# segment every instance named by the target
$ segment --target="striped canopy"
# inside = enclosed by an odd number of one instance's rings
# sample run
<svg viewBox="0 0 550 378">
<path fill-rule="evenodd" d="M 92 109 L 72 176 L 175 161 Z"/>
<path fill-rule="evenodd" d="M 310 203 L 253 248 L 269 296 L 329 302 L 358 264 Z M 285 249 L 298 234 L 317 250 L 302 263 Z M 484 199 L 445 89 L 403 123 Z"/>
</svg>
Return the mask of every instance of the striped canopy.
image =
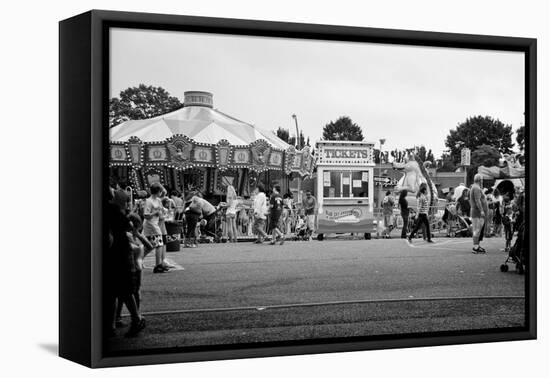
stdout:
<svg viewBox="0 0 550 378">
<path fill-rule="evenodd" d="M 238 120 L 215 109 L 203 106 L 186 106 L 175 111 L 149 119 L 141 120 L 132 120 L 124 122 L 110 129 L 110 141 L 115 142 L 127 142 L 132 135 L 145 142 L 160 142 L 175 135 L 184 135 L 199 143 L 215 144 L 224 139 L 233 145 L 247 145 L 259 139 L 264 139 L 273 147 L 286 151 L 289 145 L 270 131 L 263 130 L 254 125 Z"/>
</svg>

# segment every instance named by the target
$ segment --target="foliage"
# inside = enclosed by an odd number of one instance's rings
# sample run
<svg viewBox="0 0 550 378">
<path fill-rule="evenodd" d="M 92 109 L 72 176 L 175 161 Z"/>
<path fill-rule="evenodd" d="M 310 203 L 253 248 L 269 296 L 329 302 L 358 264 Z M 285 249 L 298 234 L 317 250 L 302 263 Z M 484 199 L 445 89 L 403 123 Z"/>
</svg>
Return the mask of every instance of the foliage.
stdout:
<svg viewBox="0 0 550 378">
<path fill-rule="evenodd" d="M 137 87 L 131 87 L 120 92 L 119 98 L 112 98 L 109 103 L 109 123 L 111 127 L 128 120 L 147 119 L 179 109 L 183 106 L 179 99 L 170 95 L 166 90 L 161 87 L 148 86 L 141 84 Z"/>
<path fill-rule="evenodd" d="M 524 152 L 525 148 L 525 127 L 524 125 L 520 127 L 519 127 L 517 131 L 516 132 L 516 141 L 518 145 L 520 152 Z"/>
<path fill-rule="evenodd" d="M 303 148 L 305 145 L 310 146 L 310 140 L 308 136 L 306 141 L 304 134 L 301 130 L 300 132 L 300 145 L 296 146 L 296 137 L 294 136 L 290 136 L 290 132 L 289 129 L 285 129 L 281 127 L 277 127 L 279 128 L 276 131 L 276 135 L 281 139 L 290 145 L 291 145 L 295 146 L 299 149 Z"/>
<path fill-rule="evenodd" d="M 483 165 L 488 167 L 495 166 L 499 164 L 499 160 L 501 156 L 499 151 L 494 147 L 486 145 L 482 145 L 472 152 L 471 159 L 471 165 L 477 167 Z"/>
<path fill-rule="evenodd" d="M 450 134 L 447 137 L 445 144 L 449 148 L 451 157 L 455 165 L 460 164 L 461 150 L 466 147 L 473 151 L 484 145 L 490 146 L 495 148 L 501 153 L 511 153 L 513 144 L 512 139 L 512 125 L 506 125 L 496 118 L 496 120 L 488 116 L 476 116 L 470 118 L 458 125 L 455 130 L 450 130 Z"/>
<path fill-rule="evenodd" d="M 359 141 L 363 141 L 363 136 L 361 128 L 357 124 L 353 123 L 351 119 L 347 115 L 339 118 L 333 122 L 332 121 L 324 126 L 323 131 L 323 140 L 338 140 Z"/>
<path fill-rule="evenodd" d="M 468 183 L 473 182 L 473 177 L 478 170 L 478 167 L 483 165 L 487 167 L 498 166 L 501 155 L 497 148 L 490 146 L 486 145 L 482 145 L 472 152 L 471 157 L 471 165 L 468 169 Z"/>
<path fill-rule="evenodd" d="M 438 172 L 454 172 L 456 171 L 457 167 L 454 163 L 452 157 L 448 154 L 444 153 L 441 158 L 442 159 L 438 160 L 437 169 Z"/>
<path fill-rule="evenodd" d="M 281 127 L 277 127 L 279 128 L 276 131 L 276 133 L 277 137 L 278 137 L 287 143 L 289 143 L 290 133 L 288 129 L 285 129 Z"/>
</svg>

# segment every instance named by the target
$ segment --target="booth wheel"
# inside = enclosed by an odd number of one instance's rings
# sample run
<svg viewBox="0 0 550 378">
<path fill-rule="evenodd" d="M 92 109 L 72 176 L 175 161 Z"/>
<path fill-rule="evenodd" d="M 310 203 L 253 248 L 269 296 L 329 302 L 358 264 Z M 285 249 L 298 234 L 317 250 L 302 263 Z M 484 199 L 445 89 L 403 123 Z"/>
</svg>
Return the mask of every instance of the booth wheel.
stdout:
<svg viewBox="0 0 550 378">
<path fill-rule="evenodd" d="M 321 233 L 317 235 L 317 239 L 318 241 L 322 241 L 324 238 L 324 234 Z"/>
<path fill-rule="evenodd" d="M 507 272 L 509 270 L 508 265 L 504 264 L 503 263 L 500 267 L 500 271 L 503 272 Z"/>
<path fill-rule="evenodd" d="M 371 233 L 365 233 L 364 236 L 365 240 L 371 240 Z"/>
</svg>

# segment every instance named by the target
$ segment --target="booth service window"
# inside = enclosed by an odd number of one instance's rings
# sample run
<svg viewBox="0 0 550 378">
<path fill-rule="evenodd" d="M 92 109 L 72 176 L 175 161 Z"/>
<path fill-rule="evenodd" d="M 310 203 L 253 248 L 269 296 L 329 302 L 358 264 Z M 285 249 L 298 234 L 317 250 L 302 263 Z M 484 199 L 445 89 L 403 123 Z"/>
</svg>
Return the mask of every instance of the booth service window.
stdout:
<svg viewBox="0 0 550 378">
<path fill-rule="evenodd" d="M 368 187 L 369 171 L 334 170 L 333 170 L 323 172 L 323 198 L 367 198 L 369 194 L 368 191 Z"/>
</svg>

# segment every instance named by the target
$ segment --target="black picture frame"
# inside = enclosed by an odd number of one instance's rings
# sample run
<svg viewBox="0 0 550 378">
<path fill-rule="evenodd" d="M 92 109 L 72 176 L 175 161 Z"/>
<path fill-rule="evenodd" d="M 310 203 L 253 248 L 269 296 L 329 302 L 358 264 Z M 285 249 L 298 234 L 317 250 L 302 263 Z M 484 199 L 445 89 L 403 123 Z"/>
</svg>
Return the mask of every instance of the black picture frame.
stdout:
<svg viewBox="0 0 550 378">
<path fill-rule="evenodd" d="M 242 358 L 365 350 L 535 339 L 537 334 L 536 301 L 536 271 L 537 264 L 536 225 L 536 102 L 537 82 L 536 77 L 537 39 L 478 35 L 459 34 L 276 22 L 93 10 L 59 22 L 59 129 L 60 158 L 59 305 L 59 356 L 90 367 L 101 367 Z M 529 222 L 527 245 L 530 251 L 526 280 L 526 327 L 515 329 L 406 335 L 273 343 L 181 349 L 165 349 L 158 351 L 145 351 L 139 355 L 105 356 L 102 351 L 101 318 L 101 254 L 105 239 L 104 204 L 107 197 L 108 105 L 109 72 L 108 29 L 114 27 L 294 38 L 493 50 L 516 51 L 525 53 L 526 188 L 526 215 Z M 79 183 L 77 192 L 70 183 Z"/>
</svg>

